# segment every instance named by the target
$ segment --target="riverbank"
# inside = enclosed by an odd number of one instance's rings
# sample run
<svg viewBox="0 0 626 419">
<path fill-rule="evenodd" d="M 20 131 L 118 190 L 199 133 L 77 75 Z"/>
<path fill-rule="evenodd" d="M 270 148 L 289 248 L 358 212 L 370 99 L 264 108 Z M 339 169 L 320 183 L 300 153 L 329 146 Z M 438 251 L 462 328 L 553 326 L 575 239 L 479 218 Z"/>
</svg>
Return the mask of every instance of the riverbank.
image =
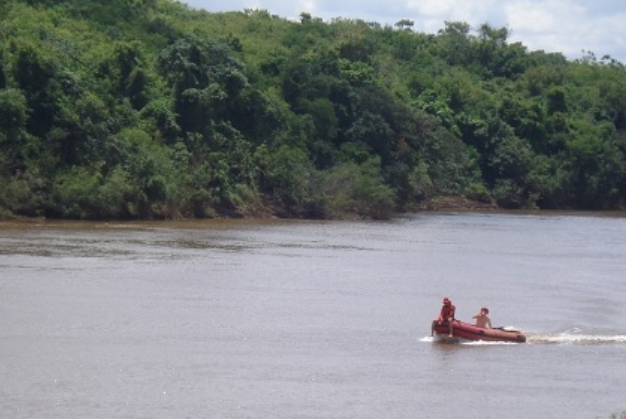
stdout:
<svg viewBox="0 0 626 419">
<path fill-rule="evenodd" d="M 420 205 L 418 207 L 419 210 L 431 211 L 454 210 L 499 210 L 503 209 L 499 207 L 496 202 L 492 200 L 488 202 L 472 199 L 462 195 L 458 196 L 441 196 L 432 198 L 425 201 Z"/>
</svg>

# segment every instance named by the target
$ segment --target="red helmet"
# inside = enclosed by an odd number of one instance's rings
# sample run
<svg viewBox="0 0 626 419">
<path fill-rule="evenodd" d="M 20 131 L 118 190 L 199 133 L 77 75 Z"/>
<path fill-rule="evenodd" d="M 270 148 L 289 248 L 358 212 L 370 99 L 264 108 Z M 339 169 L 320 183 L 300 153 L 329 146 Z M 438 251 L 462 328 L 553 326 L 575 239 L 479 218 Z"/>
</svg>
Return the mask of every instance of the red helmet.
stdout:
<svg viewBox="0 0 626 419">
<path fill-rule="evenodd" d="M 447 297 L 446 296 L 443 300 L 443 304 L 451 304 L 451 300 Z"/>
<path fill-rule="evenodd" d="M 481 311 L 485 313 L 485 314 L 489 314 L 489 309 L 485 307 L 481 308 Z"/>
</svg>

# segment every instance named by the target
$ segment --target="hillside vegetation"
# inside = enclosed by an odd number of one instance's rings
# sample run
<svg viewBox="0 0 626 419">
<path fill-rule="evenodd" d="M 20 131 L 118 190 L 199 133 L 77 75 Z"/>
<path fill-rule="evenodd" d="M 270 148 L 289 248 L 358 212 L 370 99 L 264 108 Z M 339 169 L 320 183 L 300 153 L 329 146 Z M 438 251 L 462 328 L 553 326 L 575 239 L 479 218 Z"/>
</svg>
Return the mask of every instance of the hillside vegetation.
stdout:
<svg viewBox="0 0 626 419">
<path fill-rule="evenodd" d="M 391 26 L 340 18 L 327 22 L 305 13 L 296 23 L 260 10 L 209 14 L 170 0 L 37 0 L 0 0 L 0 215 L 87 219 L 121 219 L 275 215 L 283 217 L 330 218 L 356 217 L 387 218 L 400 211 L 410 211 L 438 197 L 460 196 L 506 208 L 585 209 L 619 209 L 626 203 L 626 68 L 611 57 L 596 58 L 590 51 L 574 62 L 560 54 L 529 50 L 522 44 L 508 42 L 509 30 L 484 24 L 475 29 L 463 22 L 445 22 L 439 34 L 416 33 L 408 19 Z"/>
</svg>

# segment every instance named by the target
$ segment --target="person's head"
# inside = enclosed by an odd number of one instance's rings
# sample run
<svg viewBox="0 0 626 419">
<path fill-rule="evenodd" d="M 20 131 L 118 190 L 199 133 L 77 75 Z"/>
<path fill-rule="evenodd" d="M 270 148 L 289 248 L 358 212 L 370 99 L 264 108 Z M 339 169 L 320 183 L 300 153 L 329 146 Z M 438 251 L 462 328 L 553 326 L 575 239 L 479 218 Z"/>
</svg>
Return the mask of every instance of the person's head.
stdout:
<svg viewBox="0 0 626 419">
<path fill-rule="evenodd" d="M 443 300 L 443 305 L 444 305 L 448 306 L 452 304 L 451 300 L 447 297 L 446 296 Z"/>
<path fill-rule="evenodd" d="M 489 309 L 485 307 L 484 307 L 482 308 L 481 309 L 481 314 L 485 315 L 489 314 Z"/>
</svg>

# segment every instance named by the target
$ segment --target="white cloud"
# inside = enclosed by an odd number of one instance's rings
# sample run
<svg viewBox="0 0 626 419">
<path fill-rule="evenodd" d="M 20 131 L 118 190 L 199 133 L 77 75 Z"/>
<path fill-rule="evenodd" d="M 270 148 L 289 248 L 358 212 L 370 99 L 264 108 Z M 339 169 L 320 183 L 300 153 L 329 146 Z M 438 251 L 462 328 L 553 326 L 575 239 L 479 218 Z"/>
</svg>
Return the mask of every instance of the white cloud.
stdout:
<svg viewBox="0 0 626 419">
<path fill-rule="evenodd" d="M 445 21 L 463 21 L 474 27 L 486 22 L 495 27 L 507 26 L 510 32 L 509 42 L 521 42 L 531 51 L 540 49 L 550 52 L 561 52 L 570 59 L 581 58 L 582 50 L 593 51 L 599 57 L 608 54 L 626 64 L 626 2 L 622 0 L 597 0 L 593 2 L 582 0 L 389 0 L 382 2 L 378 0 L 229 0 L 186 0 L 187 4 L 210 11 L 240 11 L 246 8 L 264 9 L 272 14 L 296 20 L 303 11 L 326 20 L 339 17 L 359 19 L 391 25 L 402 19 L 409 19 L 415 22 L 414 30 L 430 33 L 434 33 L 443 28 Z"/>
<path fill-rule="evenodd" d="M 310 13 L 314 15 L 317 12 L 316 3 L 314 0 L 301 0 L 296 3 L 299 5 L 299 9 L 303 12 L 305 12 Z"/>
<path fill-rule="evenodd" d="M 445 0 L 426 2 L 424 1 L 415 0 L 407 2 L 407 9 L 415 12 L 419 15 L 437 19 L 441 22 L 448 21 L 477 21 L 482 19 L 490 14 L 498 11 L 497 2 L 492 0 L 488 0 L 477 2 L 473 2 L 465 0 Z"/>
</svg>

